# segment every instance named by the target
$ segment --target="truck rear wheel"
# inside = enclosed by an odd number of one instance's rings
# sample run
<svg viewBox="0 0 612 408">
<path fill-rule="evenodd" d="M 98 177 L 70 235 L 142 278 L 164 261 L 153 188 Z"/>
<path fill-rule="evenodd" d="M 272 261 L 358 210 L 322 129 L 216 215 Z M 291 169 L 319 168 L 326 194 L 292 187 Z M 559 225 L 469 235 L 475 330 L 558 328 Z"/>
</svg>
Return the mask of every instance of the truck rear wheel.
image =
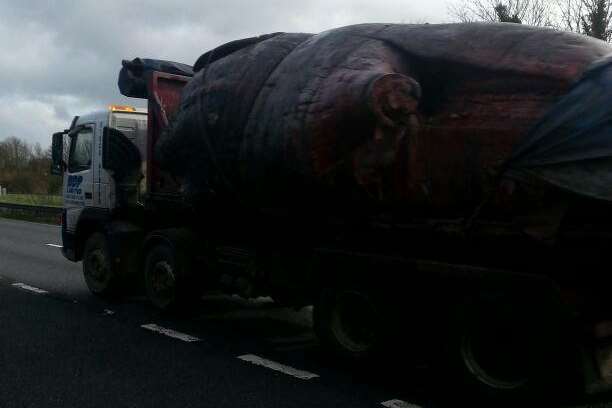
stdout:
<svg viewBox="0 0 612 408">
<path fill-rule="evenodd" d="M 119 268 L 113 266 L 106 236 L 102 233 L 96 232 L 91 235 L 85 243 L 82 264 L 84 279 L 89 289 L 93 294 L 104 297 L 114 296 L 118 294 L 120 287 L 120 283 Z"/>
<path fill-rule="evenodd" d="M 200 296 L 202 290 L 194 277 L 194 272 L 187 256 L 177 251 L 167 243 L 158 243 L 153 246 L 148 253 L 145 264 L 145 285 L 148 298 L 157 308 L 164 310 L 172 310 L 183 309 L 196 303 Z"/>
<path fill-rule="evenodd" d="M 338 290 L 326 289 L 322 294 L 318 302 L 315 306 L 313 314 L 315 331 L 323 346 L 330 351 L 349 361 L 363 361 L 368 359 L 376 352 L 381 341 L 381 333 L 380 311 L 371 295 L 362 290 L 354 289 L 342 289 Z"/>
<path fill-rule="evenodd" d="M 532 400 L 552 396 L 549 392 L 563 383 L 573 361 L 570 353 L 564 353 L 563 337 L 559 321 L 552 313 L 539 313 L 537 308 L 504 299 L 496 301 L 482 301 L 462 307 L 458 314 L 450 340 L 451 355 L 447 356 L 463 390 L 472 391 L 476 396 L 497 400 Z"/>
</svg>

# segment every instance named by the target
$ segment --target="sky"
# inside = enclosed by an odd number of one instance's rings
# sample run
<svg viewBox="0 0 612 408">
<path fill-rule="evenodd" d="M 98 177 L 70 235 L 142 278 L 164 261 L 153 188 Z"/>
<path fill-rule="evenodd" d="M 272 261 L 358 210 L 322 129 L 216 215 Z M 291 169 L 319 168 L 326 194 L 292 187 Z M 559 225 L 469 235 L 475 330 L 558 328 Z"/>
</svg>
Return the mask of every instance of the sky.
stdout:
<svg viewBox="0 0 612 408">
<path fill-rule="evenodd" d="M 177 2 L 170 0 L 47 0 L 0 0 L 0 140 L 10 136 L 22 137 L 31 143 L 39 143 L 45 148 L 49 146 L 51 134 L 68 127 L 73 116 L 104 108 L 113 103 L 124 103 L 144 107 L 142 101 L 121 97 L 116 84 L 122 59 L 141 57 L 171 60 L 192 65 L 201 54 L 228 41 L 278 31 L 315 33 L 345 25 L 368 22 L 398 23 L 447 22 L 447 0 L 184 0 Z"/>
</svg>

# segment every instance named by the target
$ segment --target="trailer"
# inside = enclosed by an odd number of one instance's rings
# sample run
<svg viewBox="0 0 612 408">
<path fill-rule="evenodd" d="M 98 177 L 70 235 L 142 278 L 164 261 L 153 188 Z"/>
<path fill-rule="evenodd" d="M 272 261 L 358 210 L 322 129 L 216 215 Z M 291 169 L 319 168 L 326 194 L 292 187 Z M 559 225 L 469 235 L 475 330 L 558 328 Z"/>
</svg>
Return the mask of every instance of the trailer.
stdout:
<svg viewBox="0 0 612 408">
<path fill-rule="evenodd" d="M 568 34 L 514 25 L 365 25 L 346 27 L 317 35 L 277 33 L 233 42 L 204 54 L 193 67 L 165 61 L 139 59 L 123 62 L 118 84 L 123 95 L 147 99 L 147 110 L 121 106 L 75 118 L 70 128 L 53 136 L 53 171 L 64 176 L 63 253 L 71 261 L 83 261 L 83 273 L 89 289 L 98 296 L 116 296 L 127 288 L 142 285 L 152 303 L 162 309 L 178 310 L 191 307 L 209 289 L 250 297 L 265 295 L 291 307 L 314 305 L 314 328 L 322 344 L 347 360 L 364 362 L 387 357 L 390 350 L 444 365 L 452 381 L 500 398 L 545 396 L 561 384 L 584 391 L 602 390 L 610 379 L 608 350 L 612 334 L 609 265 L 604 255 L 612 239 L 607 141 L 599 115 L 585 138 L 574 139 L 577 120 L 592 114 L 571 108 L 586 94 L 593 96 L 610 64 L 597 61 L 612 50 L 607 44 Z M 543 52 L 525 39 L 552 45 Z M 589 103 L 602 107 L 603 94 Z"/>
</svg>

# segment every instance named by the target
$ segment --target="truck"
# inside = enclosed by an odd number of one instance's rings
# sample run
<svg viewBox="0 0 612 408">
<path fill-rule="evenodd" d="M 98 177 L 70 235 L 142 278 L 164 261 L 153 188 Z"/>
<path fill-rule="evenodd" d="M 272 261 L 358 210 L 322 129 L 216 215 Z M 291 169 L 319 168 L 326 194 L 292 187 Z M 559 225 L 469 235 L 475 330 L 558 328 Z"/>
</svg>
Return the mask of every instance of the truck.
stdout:
<svg viewBox="0 0 612 408">
<path fill-rule="evenodd" d="M 68 129 L 53 135 L 53 173 L 63 175 L 62 253 L 69 261 L 82 261 L 84 278 L 92 294 L 114 297 L 129 287 L 143 286 L 151 303 L 164 310 L 192 308 L 205 291 L 218 290 L 247 297 L 266 295 L 289 307 L 313 306 L 314 329 L 323 347 L 352 362 L 380 361 L 400 354 L 443 367 L 444 377 L 480 393 L 503 398 L 549 396 L 558 387 L 593 392 L 610 386 L 612 325 L 609 289 L 610 198 L 612 194 L 606 112 L 610 45 L 573 34 L 511 24 L 394 25 L 368 24 L 341 28 L 316 35 L 280 33 L 234 41 L 203 54 L 193 66 L 151 59 L 124 61 L 118 80 L 122 95 L 147 100 L 147 109 L 112 105 L 107 110 L 76 117 Z"/>
</svg>

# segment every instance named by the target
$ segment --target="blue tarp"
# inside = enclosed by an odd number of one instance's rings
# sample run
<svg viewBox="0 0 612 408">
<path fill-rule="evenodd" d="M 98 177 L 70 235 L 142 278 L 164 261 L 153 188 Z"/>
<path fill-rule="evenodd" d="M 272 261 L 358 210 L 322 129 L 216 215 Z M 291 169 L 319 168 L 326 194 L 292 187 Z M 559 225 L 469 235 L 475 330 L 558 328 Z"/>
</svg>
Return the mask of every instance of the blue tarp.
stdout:
<svg viewBox="0 0 612 408">
<path fill-rule="evenodd" d="M 612 55 L 593 64 L 570 90 L 543 118 L 530 132 L 526 138 L 517 148 L 507 163 L 507 175 L 511 177 L 534 177 L 577 194 L 603 200 L 612 201 Z"/>
</svg>

